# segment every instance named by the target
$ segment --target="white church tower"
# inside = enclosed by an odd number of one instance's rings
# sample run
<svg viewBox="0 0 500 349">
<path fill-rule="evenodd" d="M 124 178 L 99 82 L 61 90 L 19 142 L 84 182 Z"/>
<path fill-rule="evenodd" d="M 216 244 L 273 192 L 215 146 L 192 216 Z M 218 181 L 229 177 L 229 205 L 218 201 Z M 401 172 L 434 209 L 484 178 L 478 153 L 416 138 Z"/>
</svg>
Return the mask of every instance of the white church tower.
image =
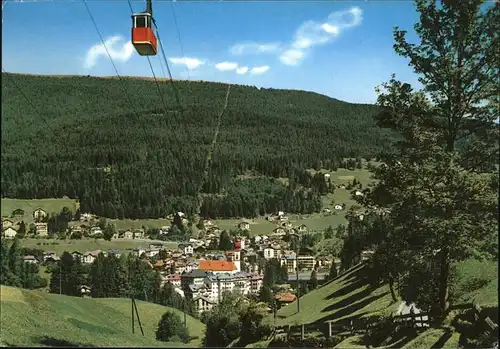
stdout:
<svg viewBox="0 0 500 349">
<path fill-rule="evenodd" d="M 238 248 L 237 250 L 233 251 L 233 263 L 234 263 L 236 267 L 238 272 L 242 271 L 241 270 L 241 252 Z"/>
</svg>

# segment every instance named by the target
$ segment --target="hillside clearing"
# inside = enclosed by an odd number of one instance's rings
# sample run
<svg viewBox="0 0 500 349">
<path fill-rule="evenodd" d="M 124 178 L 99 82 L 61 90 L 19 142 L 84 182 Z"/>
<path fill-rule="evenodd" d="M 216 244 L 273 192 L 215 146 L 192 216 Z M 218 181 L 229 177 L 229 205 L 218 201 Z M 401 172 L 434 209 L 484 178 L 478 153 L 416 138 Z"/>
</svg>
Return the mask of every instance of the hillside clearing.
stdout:
<svg viewBox="0 0 500 349">
<path fill-rule="evenodd" d="M 130 299 L 97 299 L 63 296 L 35 291 L 30 291 L 1 285 L 1 305 L 2 343 L 11 346 L 75 346 L 79 345 L 101 347 L 122 346 L 135 347 L 152 346 L 157 347 L 200 346 L 205 330 L 203 323 L 189 316 L 187 322 L 191 336 L 199 338 L 193 339 L 187 346 L 180 343 L 167 343 L 156 341 L 155 334 L 158 322 L 165 311 L 172 309 L 155 304 L 137 301 L 138 310 L 144 330 L 144 338 L 141 334 L 138 325 L 135 334 L 131 334 Z M 181 315 L 181 311 L 173 310 Z"/>
<path fill-rule="evenodd" d="M 147 248 L 151 242 L 144 240 L 135 240 L 115 239 L 110 241 L 106 241 L 102 239 L 95 240 L 93 239 L 85 238 L 81 240 L 65 240 L 43 239 L 36 239 L 31 238 L 27 239 L 19 239 L 21 247 L 25 247 L 35 249 L 39 249 L 45 251 L 52 251 L 59 255 L 60 255 L 65 251 L 70 252 L 77 251 L 83 253 L 89 251 L 101 250 L 106 251 L 110 249 L 117 249 L 122 252 L 139 247 Z M 176 242 L 163 243 L 170 248 L 174 248 L 178 247 Z"/>
<path fill-rule="evenodd" d="M 49 213 L 59 213 L 66 205 L 74 214 L 79 206 L 78 200 L 66 198 L 28 199 L 30 200 L 23 199 L 1 198 L 1 213 L 2 217 L 10 217 L 12 213 L 15 209 L 22 209 L 25 213 L 24 217 L 20 218 L 16 218 L 16 221 L 24 220 L 27 224 L 33 222 L 33 211 L 39 207 Z"/>
</svg>

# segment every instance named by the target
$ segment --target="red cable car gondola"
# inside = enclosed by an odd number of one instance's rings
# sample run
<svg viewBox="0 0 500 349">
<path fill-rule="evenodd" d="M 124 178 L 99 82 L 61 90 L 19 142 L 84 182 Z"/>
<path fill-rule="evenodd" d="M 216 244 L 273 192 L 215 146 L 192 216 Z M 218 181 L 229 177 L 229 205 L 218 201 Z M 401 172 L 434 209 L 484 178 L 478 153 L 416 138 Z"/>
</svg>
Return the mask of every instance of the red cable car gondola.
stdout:
<svg viewBox="0 0 500 349">
<path fill-rule="evenodd" d="M 151 56 L 157 54 L 157 39 L 155 33 L 154 26 L 154 22 L 152 13 L 152 9 L 151 0 L 147 0 L 147 4 L 146 11 L 141 13 L 135 14 L 132 15 L 132 43 L 139 55 L 144 56 Z"/>
</svg>

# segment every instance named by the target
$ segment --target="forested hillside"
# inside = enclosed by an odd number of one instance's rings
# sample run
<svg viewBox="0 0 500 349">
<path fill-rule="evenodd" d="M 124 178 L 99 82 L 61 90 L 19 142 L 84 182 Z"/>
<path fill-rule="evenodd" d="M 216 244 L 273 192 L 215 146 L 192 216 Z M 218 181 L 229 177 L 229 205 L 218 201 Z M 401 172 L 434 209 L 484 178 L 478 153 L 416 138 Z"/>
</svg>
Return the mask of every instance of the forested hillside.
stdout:
<svg viewBox="0 0 500 349">
<path fill-rule="evenodd" d="M 292 212 L 308 213 L 319 210 L 321 192 L 305 169 L 322 167 L 332 169 L 341 166 L 343 157 L 371 157 L 390 143 L 390 135 L 374 125 L 375 106 L 350 104 L 310 92 L 254 88 L 245 86 L 231 86 L 227 107 L 221 119 L 220 130 L 213 154 L 208 180 L 202 184 L 205 159 L 213 138 L 219 116 L 223 109 L 228 85 L 220 83 L 175 81 L 182 105 L 180 113 L 171 84 L 162 81 L 158 87 L 153 81 L 130 78 L 59 77 L 16 75 L 2 73 L 2 197 L 17 198 L 42 198 L 67 196 L 80 199 L 82 210 L 113 218 L 148 218 L 161 217 L 178 210 L 191 214 L 197 213 L 198 189 L 203 188 L 202 214 L 221 217 L 252 216 L 282 209 Z M 288 177 L 289 185 L 270 177 Z"/>
</svg>

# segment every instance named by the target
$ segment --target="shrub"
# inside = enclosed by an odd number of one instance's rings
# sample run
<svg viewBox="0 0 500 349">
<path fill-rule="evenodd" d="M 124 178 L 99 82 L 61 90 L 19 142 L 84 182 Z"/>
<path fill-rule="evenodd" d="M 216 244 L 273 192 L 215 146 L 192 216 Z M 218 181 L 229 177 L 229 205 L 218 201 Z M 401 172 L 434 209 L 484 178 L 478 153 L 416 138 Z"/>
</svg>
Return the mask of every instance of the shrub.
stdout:
<svg viewBox="0 0 500 349">
<path fill-rule="evenodd" d="M 158 324 L 158 328 L 156 332 L 156 339 L 160 341 L 178 342 L 181 341 L 185 343 L 189 342 L 189 334 L 187 329 L 184 324 L 179 315 L 171 311 L 167 311 L 162 317 Z"/>
</svg>

